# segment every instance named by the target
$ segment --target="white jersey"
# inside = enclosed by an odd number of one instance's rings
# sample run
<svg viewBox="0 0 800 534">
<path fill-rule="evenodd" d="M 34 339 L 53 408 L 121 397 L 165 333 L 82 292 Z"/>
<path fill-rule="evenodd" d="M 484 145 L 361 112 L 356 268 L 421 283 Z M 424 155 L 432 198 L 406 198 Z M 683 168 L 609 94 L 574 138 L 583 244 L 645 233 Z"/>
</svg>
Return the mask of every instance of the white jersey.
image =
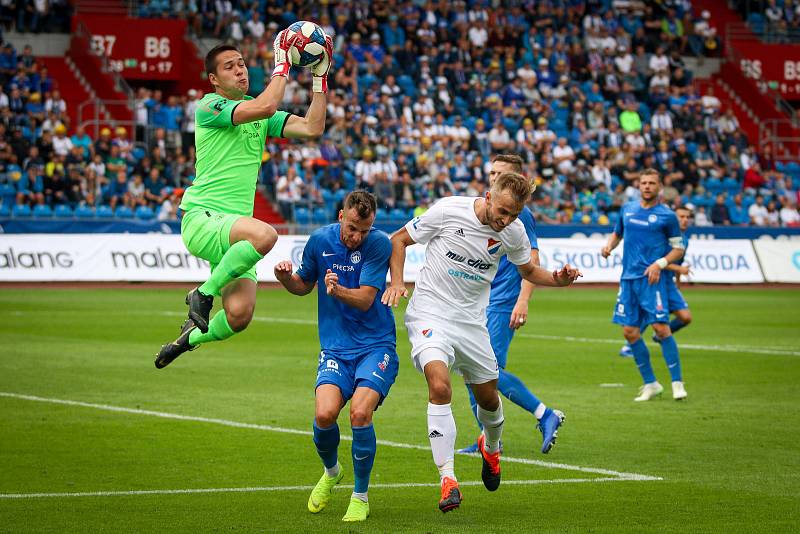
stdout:
<svg viewBox="0 0 800 534">
<path fill-rule="evenodd" d="M 427 244 L 425 261 L 420 271 L 409 306 L 418 314 L 428 314 L 454 321 L 484 324 L 486 319 L 485 310 L 488 304 L 491 283 L 495 276 L 502 256 L 507 255 L 509 260 L 516 265 L 527 264 L 530 260 L 530 243 L 522 222 L 517 219 L 499 233 L 487 225 L 482 224 L 475 213 L 474 206 L 479 197 L 458 196 L 441 199 L 422 215 L 408 222 L 405 227 L 412 239 L 418 243 Z"/>
</svg>

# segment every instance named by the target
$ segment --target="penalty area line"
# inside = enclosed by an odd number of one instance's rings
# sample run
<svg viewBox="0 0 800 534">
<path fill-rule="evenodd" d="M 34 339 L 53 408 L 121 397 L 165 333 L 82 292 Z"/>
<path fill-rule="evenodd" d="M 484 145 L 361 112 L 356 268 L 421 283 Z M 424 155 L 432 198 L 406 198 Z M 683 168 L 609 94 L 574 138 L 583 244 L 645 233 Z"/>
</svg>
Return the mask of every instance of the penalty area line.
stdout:
<svg viewBox="0 0 800 534">
<path fill-rule="evenodd" d="M 64 399 L 49 398 L 10 392 L 0 392 L 0 397 L 94 409 L 118 413 L 147 416 L 184 421 L 189 421 L 238 428 L 267 431 L 288 434 L 309 436 L 314 435 L 311 431 L 240 422 L 216 418 L 211 418 L 131 408 Z M 558 469 L 603 475 L 618 479 L 642 481 L 653 481 L 662 480 L 661 477 L 589 467 L 523 458 L 507 457 L 503 456 L 503 462 L 540 466 L 546 468 Z M 377 439 L 377 443 L 388 447 L 429 451 L 431 447 L 425 446 Z M 352 442 L 352 436 L 342 434 L 340 439 Z M 477 456 L 477 454 L 466 454 L 466 456 Z"/>
<path fill-rule="evenodd" d="M 33 493 L 0 493 L 0 499 L 12 500 L 46 498 L 106 497 L 127 496 L 229 493 L 274 492 L 309 491 L 313 489 L 313 485 L 297 485 L 295 486 L 267 486 L 216 488 L 162 489 L 118 491 Z M 515 485 L 522 486 L 548 484 L 588 483 L 597 483 L 635 481 L 637 479 L 621 477 L 605 477 L 603 478 L 547 479 L 519 480 L 503 480 L 502 485 Z M 370 483 L 370 489 L 392 489 L 440 487 L 440 483 L 424 483 L 412 482 L 410 483 Z M 459 486 L 483 486 L 482 481 L 459 481 Z M 336 486 L 343 489 L 354 489 L 353 484 Z"/>
</svg>

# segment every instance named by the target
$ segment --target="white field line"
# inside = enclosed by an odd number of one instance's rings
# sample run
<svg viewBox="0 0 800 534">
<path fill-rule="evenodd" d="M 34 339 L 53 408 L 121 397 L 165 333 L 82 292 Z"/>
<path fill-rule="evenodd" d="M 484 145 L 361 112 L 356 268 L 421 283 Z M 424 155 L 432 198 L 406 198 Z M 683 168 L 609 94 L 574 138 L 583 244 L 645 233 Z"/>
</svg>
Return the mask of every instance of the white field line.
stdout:
<svg viewBox="0 0 800 534">
<path fill-rule="evenodd" d="M 309 485 L 305 486 L 299 485 L 297 486 L 271 486 L 227 488 L 166 489 L 118 491 L 81 492 L 63 493 L 32 493 L 0 494 L 0 499 L 22 499 L 45 498 L 85 497 L 126 496 L 151 495 L 187 494 L 220 493 L 274 492 L 293 491 L 310 491 L 314 486 Z M 503 480 L 502 485 L 530 485 L 576 483 L 596 483 L 626 481 L 632 481 L 637 479 L 614 477 L 605 478 L 586 478 L 534 480 Z M 398 483 L 390 484 L 370 483 L 370 489 L 393 489 L 406 488 L 439 487 L 439 483 L 415 483 Z M 459 486 L 483 486 L 482 481 L 459 481 Z M 354 485 L 341 485 L 337 488 L 352 489 Z"/>
<path fill-rule="evenodd" d="M 170 419 L 220 425 L 224 426 L 307 436 L 312 435 L 311 431 L 286 428 L 267 425 L 262 425 L 219 419 L 129 408 L 124 407 L 70 400 L 41 397 L 8 392 L 0 392 L 0 397 L 4 397 L 32 401 L 96 409 L 113 412 L 156 417 Z M 648 481 L 663 480 L 659 477 L 590 467 L 580 466 L 522 458 L 507 457 L 503 456 L 503 461 L 544 467 L 604 475 L 618 479 L 627 480 Z M 385 440 L 377 440 L 378 444 L 391 447 L 409 449 L 429 451 L 429 446 L 416 445 Z M 353 437 L 342 434 L 341 439 L 351 441 Z"/>
<path fill-rule="evenodd" d="M 742 345 L 712 345 L 685 343 L 681 342 L 679 346 L 688 349 L 718 352 L 762 354 L 792 356 L 800 356 L 800 350 L 796 350 L 792 347 L 780 346 L 763 346 L 757 347 Z M 520 332 L 517 336 L 528 338 L 594 344 L 599 343 L 617 345 L 623 344 L 624 340 L 621 336 L 617 339 L 607 338 L 588 338 L 584 337 L 535 334 Z M 265 323 L 277 323 L 316 326 L 318 322 L 314 320 L 267 316 L 254 316 L 252 320 Z M 134 310 L 125 310 L 126 315 L 137 313 L 151 315 L 159 315 L 171 317 L 185 317 L 186 313 L 165 311 L 145 312 L 138 312 Z M 32 312 L 15 310 L 17 311 L 3 312 L 15 316 L 24 316 L 32 314 Z M 404 328 L 401 324 L 400 328 Z"/>
</svg>

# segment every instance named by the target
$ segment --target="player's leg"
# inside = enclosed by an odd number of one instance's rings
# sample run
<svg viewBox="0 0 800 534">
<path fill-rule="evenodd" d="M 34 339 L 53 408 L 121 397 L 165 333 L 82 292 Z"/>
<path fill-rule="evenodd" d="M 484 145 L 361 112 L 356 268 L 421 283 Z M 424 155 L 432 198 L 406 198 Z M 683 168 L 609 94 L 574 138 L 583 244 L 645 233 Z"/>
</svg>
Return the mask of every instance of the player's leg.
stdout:
<svg viewBox="0 0 800 534">
<path fill-rule="evenodd" d="M 323 510 L 330 500 L 333 487 L 341 481 L 344 475 L 338 460 L 338 448 L 340 441 L 340 434 L 337 418 L 342 408 L 352 394 L 354 386 L 353 373 L 347 361 L 342 360 L 327 352 L 320 353 L 315 393 L 315 415 L 313 425 L 313 441 L 324 468 L 324 472 L 310 494 L 308 501 L 309 512 L 317 513 Z"/>
<path fill-rule="evenodd" d="M 191 291 L 187 297 L 190 317 L 201 331 L 205 332 L 208 324 L 208 317 L 214 296 L 220 295 L 225 286 L 253 268 L 273 247 L 277 240 L 277 232 L 268 224 L 253 218 L 205 212 L 209 218 L 217 217 L 222 221 L 219 238 L 224 251 L 210 277 L 199 287 Z"/>
<path fill-rule="evenodd" d="M 354 474 L 354 487 L 349 507 L 342 521 L 348 522 L 365 520 L 369 516 L 368 493 L 369 481 L 376 454 L 376 436 L 372 420 L 374 412 L 386 397 L 396 378 L 399 366 L 398 358 L 394 349 L 372 351 L 360 359 L 356 368 L 356 390 L 350 402 L 350 420 L 353 438 L 352 447 L 352 455 Z"/>
<path fill-rule="evenodd" d="M 689 325 L 692 321 L 692 316 L 691 312 L 689 308 L 674 310 L 674 317 L 670 323 L 670 329 L 673 334 Z"/>
<path fill-rule="evenodd" d="M 670 375 L 672 384 L 673 396 L 675 400 L 684 400 L 687 396 L 682 377 L 682 371 L 677 342 L 671 332 L 669 323 L 654 323 L 653 328 L 659 338 L 663 357 L 668 368 Z"/>
<path fill-rule="evenodd" d="M 478 443 L 482 458 L 482 479 L 486 488 L 490 491 L 494 491 L 499 487 L 501 475 L 500 470 L 500 444 L 504 423 L 502 404 L 497 389 L 497 379 L 486 382 L 470 384 L 478 404 L 478 417 L 483 426 L 483 431 L 478 439 Z"/>
<path fill-rule="evenodd" d="M 451 407 L 452 390 L 451 386 L 448 366 L 449 358 L 445 352 L 436 347 L 428 347 L 419 353 L 418 360 L 422 366 L 428 384 L 429 398 L 427 413 L 428 433 L 433 459 L 440 474 L 441 492 L 439 507 L 442 512 L 448 512 L 459 507 L 462 498 L 454 471 L 454 456 L 457 431 Z"/>
<path fill-rule="evenodd" d="M 621 280 L 620 288 L 615 306 L 612 322 L 622 326 L 623 335 L 630 346 L 639 372 L 644 384 L 640 389 L 639 394 L 634 400 L 639 401 L 649 400 L 663 391 L 663 387 L 657 382 L 651 365 L 649 351 L 641 336 L 640 325 L 648 323 L 642 317 L 642 303 L 646 296 L 644 293 L 648 284 L 647 277 L 639 280 Z"/>
</svg>

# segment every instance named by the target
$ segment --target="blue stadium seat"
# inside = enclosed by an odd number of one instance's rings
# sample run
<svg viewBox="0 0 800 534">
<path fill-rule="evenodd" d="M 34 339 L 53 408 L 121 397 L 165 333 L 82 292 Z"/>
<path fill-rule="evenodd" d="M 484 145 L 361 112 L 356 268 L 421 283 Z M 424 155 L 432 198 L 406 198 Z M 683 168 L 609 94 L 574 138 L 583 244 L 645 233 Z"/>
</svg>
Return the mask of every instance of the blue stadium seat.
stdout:
<svg viewBox="0 0 800 534">
<path fill-rule="evenodd" d="M 135 211 L 135 216 L 140 219 L 145 220 L 149 220 L 154 218 L 155 214 L 153 210 L 148 206 L 139 206 Z"/>
<path fill-rule="evenodd" d="M 53 217 L 53 211 L 49 205 L 43 204 L 37 204 L 34 208 L 32 213 L 34 217 Z"/>
<path fill-rule="evenodd" d="M 69 205 L 65 204 L 59 204 L 55 206 L 54 211 L 55 216 L 61 218 L 72 218 L 74 214 L 72 209 Z"/>
<path fill-rule="evenodd" d="M 742 186 L 735 178 L 730 177 L 726 177 L 722 182 L 722 186 L 729 196 L 733 196 L 741 190 Z"/>
<path fill-rule="evenodd" d="M 400 222 L 404 222 L 408 219 L 406 214 L 406 210 L 399 208 L 395 208 L 390 211 L 389 216 L 393 221 Z"/>
<path fill-rule="evenodd" d="M 98 218 L 112 218 L 114 215 L 114 213 L 110 206 L 106 205 L 101 205 L 97 207 L 96 214 Z"/>
<path fill-rule="evenodd" d="M 707 191 L 714 195 L 715 195 L 723 191 L 723 187 L 722 182 L 720 179 L 712 177 L 705 181 L 704 185 Z"/>
<path fill-rule="evenodd" d="M 78 218 L 95 218 L 95 211 L 93 207 L 87 206 L 79 206 L 75 208 L 74 216 Z"/>
<path fill-rule="evenodd" d="M 296 223 L 304 225 L 311 223 L 311 213 L 309 209 L 305 207 L 299 206 L 294 206 L 294 218 Z"/>
<path fill-rule="evenodd" d="M 131 219 L 134 217 L 134 213 L 132 209 L 125 205 L 121 205 L 116 208 L 114 215 L 118 218 L 123 219 Z"/>
<path fill-rule="evenodd" d="M 14 186 L 7 184 L 0 184 L 0 200 L 5 204 L 9 205 L 13 205 L 15 201 L 16 193 Z"/>
<path fill-rule="evenodd" d="M 613 225 L 618 221 L 620 216 L 618 211 L 612 211 L 607 214 L 608 219 L 610 224 Z"/>
<path fill-rule="evenodd" d="M 312 212 L 312 223 L 321 225 L 329 223 L 331 220 L 331 216 L 329 212 L 326 208 L 322 207 L 315 207 Z"/>
<path fill-rule="evenodd" d="M 376 221 L 380 221 L 383 222 L 387 221 L 390 217 L 390 215 L 389 211 L 383 208 L 378 208 L 376 212 Z"/>
<path fill-rule="evenodd" d="M 4 203 L 3 203 L 1 204 L 0 205 L 0 217 L 6 217 L 10 216 L 11 212 L 11 208 L 8 204 Z"/>
<path fill-rule="evenodd" d="M 22 205 L 14 205 L 12 209 L 12 217 L 29 217 L 32 215 L 32 211 L 29 205 L 24 204 Z"/>
</svg>

